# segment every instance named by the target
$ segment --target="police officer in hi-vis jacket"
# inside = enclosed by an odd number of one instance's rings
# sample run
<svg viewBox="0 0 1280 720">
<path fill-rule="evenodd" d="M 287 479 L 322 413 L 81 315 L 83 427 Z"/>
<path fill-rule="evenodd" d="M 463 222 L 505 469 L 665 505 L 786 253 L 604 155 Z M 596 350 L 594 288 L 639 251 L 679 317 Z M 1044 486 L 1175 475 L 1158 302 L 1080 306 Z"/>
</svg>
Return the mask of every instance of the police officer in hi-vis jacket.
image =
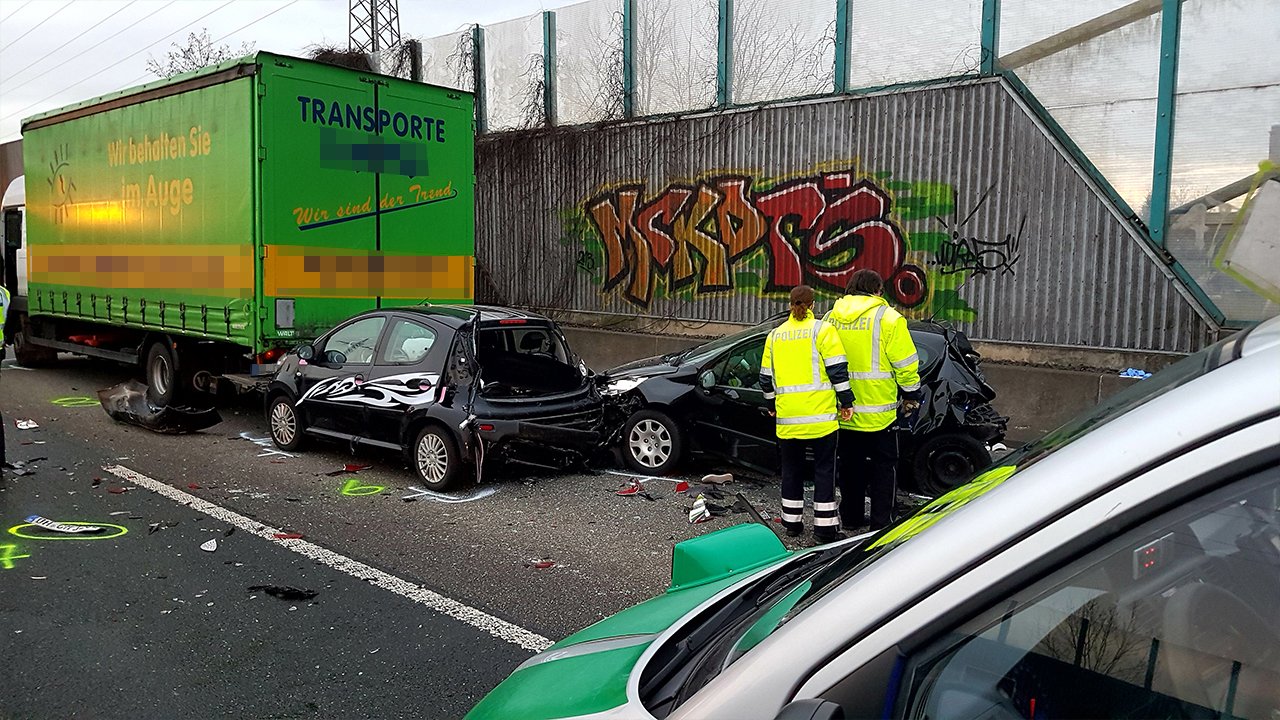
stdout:
<svg viewBox="0 0 1280 720">
<path fill-rule="evenodd" d="M 775 417 L 782 472 L 782 523 L 788 536 L 795 537 L 803 532 L 804 487 L 807 466 L 806 449 L 812 448 L 814 458 L 812 479 L 814 483 L 813 525 L 815 538 L 823 543 L 838 539 L 840 523 L 835 495 L 838 420 L 850 420 L 854 400 L 846 367 L 846 359 L 837 334 L 830 325 L 816 319 L 812 310 L 815 295 L 811 287 L 800 285 L 792 289 L 790 296 L 790 317 L 768 336 L 763 353 L 760 374 L 761 387 Z"/>
</svg>

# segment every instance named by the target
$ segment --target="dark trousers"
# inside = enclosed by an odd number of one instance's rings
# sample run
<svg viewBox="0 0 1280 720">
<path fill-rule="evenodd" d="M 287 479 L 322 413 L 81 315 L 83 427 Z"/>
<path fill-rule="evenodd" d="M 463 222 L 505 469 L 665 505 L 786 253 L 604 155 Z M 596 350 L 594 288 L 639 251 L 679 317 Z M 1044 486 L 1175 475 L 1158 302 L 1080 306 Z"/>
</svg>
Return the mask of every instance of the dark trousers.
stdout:
<svg viewBox="0 0 1280 720">
<path fill-rule="evenodd" d="M 839 529 L 838 507 L 835 498 L 837 433 L 833 432 L 826 436 L 814 439 L 779 439 L 779 444 L 782 475 L 782 525 L 789 530 L 803 530 L 804 499 L 804 483 L 811 479 L 814 483 L 814 534 L 818 539 L 835 538 Z M 814 459 L 811 466 L 805 455 L 808 448 L 813 450 Z"/>
<path fill-rule="evenodd" d="M 887 429 L 868 432 L 843 429 L 839 430 L 839 484 L 841 492 L 840 513 L 843 524 L 848 528 L 869 524 L 872 528 L 881 528 L 893 522 L 896 491 L 896 467 L 898 459 L 898 440 L 896 430 Z M 871 516 L 869 522 L 866 516 L 865 501 L 869 490 L 871 500 Z"/>
</svg>

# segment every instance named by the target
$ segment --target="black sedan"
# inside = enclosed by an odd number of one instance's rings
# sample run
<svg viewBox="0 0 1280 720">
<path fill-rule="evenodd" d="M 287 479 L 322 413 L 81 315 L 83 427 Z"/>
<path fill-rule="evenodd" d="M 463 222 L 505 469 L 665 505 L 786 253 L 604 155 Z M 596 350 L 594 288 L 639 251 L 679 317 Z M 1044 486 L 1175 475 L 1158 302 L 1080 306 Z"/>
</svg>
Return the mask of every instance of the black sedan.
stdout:
<svg viewBox="0 0 1280 720">
<path fill-rule="evenodd" d="M 281 449 L 294 450 L 307 438 L 317 437 L 403 452 L 427 489 L 447 489 L 470 475 L 478 479 L 486 457 L 537 463 L 566 465 L 600 446 L 603 410 L 597 382 L 584 363 L 572 353 L 560 329 L 547 317 L 517 310 L 483 306 L 414 306 L 371 311 L 352 317 L 310 344 L 301 346 L 283 358 L 266 394 L 266 413 L 272 439 Z"/>
<path fill-rule="evenodd" d="M 707 454 L 771 475 L 779 471 L 774 420 L 768 415 L 758 376 L 767 333 L 785 319 L 785 312 L 760 325 L 680 352 L 629 363 L 608 372 L 605 394 L 610 406 L 623 405 L 630 413 L 617 436 L 624 462 L 635 471 L 653 474 L 670 472 L 692 451 Z M 923 393 L 922 406 L 912 417 L 899 419 L 901 459 L 900 478 L 927 494 L 938 494 L 966 480 L 990 460 L 989 445 L 1002 441 L 1007 423 L 989 404 L 995 395 L 979 369 L 979 357 L 962 333 L 934 323 L 912 322 L 908 325 L 919 356 Z"/>
</svg>

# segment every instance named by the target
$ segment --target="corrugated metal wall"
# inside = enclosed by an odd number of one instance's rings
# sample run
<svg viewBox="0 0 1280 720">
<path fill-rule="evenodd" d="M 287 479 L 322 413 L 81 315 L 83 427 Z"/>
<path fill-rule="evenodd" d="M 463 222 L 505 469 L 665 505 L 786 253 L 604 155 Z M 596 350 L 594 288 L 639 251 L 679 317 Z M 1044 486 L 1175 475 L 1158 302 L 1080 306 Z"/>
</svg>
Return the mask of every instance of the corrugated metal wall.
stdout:
<svg viewBox="0 0 1280 720">
<path fill-rule="evenodd" d="M 802 262 L 805 280 L 866 264 L 899 267 L 904 258 L 868 260 L 865 248 L 890 227 L 906 244 L 904 272 L 924 279 L 923 294 L 914 291 L 910 276 L 899 295 L 915 305 L 906 314 L 949 318 L 976 339 L 1084 347 L 1187 352 L 1205 345 L 1212 329 L 1008 89 L 997 81 L 980 81 L 875 96 L 846 98 L 688 118 L 492 135 L 480 140 L 477 153 L 477 262 L 495 300 L 522 306 L 706 321 L 755 322 L 784 307 L 787 282 L 776 284 L 780 251 L 763 237 L 729 265 L 729 285 L 710 283 L 705 254 L 689 253 L 696 277 L 684 287 L 673 281 L 679 263 L 664 252 L 662 243 L 694 236 L 692 200 L 672 216 L 636 215 L 620 229 L 623 271 L 609 285 L 609 256 L 592 199 L 610 200 L 602 207 L 627 214 L 616 190 L 629 184 L 644 186 L 636 206 L 683 191 L 695 198 L 700 181 L 713 188 L 726 176 L 745 176 L 750 184 L 749 203 L 780 216 L 779 203 L 767 207 L 762 197 L 778 184 L 810 178 L 823 191 L 820 211 L 829 231 L 816 249 L 806 249 L 807 216 L 797 195 L 797 215 L 784 224 Z M 854 213 L 844 225 L 834 221 L 842 192 L 842 169 L 892 203 L 886 217 Z M 736 219 L 701 227 L 703 237 L 724 238 L 740 228 Z M 631 284 L 641 265 L 650 267 L 656 280 Z"/>
</svg>

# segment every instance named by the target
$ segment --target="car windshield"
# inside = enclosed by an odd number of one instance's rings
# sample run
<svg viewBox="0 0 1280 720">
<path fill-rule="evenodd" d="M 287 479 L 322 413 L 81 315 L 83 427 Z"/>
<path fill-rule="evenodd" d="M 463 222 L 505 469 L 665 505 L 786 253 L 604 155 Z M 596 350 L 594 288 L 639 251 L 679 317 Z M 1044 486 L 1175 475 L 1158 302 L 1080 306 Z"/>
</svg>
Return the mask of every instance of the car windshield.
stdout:
<svg viewBox="0 0 1280 720">
<path fill-rule="evenodd" d="M 796 563 L 788 563 L 743 591 L 755 594 L 761 586 L 770 590 L 751 607 L 729 622 L 696 660 L 698 667 L 691 672 L 679 695 L 686 698 L 777 629 L 845 581 L 936 523 L 1083 435 L 1233 359 L 1244 334 L 1239 333 L 1181 361 L 1132 386 L 1038 440 L 1011 453 L 967 483 L 930 502 L 914 514 L 861 541 L 841 547 L 837 553 L 826 552 L 802 566 L 804 572 L 796 572 Z"/>
<path fill-rule="evenodd" d="M 669 356 L 668 360 L 674 363 L 682 363 L 700 366 L 713 359 L 723 351 L 746 339 L 777 327 L 781 322 L 781 318 L 775 318 L 734 334 L 722 337 Z"/>
</svg>

